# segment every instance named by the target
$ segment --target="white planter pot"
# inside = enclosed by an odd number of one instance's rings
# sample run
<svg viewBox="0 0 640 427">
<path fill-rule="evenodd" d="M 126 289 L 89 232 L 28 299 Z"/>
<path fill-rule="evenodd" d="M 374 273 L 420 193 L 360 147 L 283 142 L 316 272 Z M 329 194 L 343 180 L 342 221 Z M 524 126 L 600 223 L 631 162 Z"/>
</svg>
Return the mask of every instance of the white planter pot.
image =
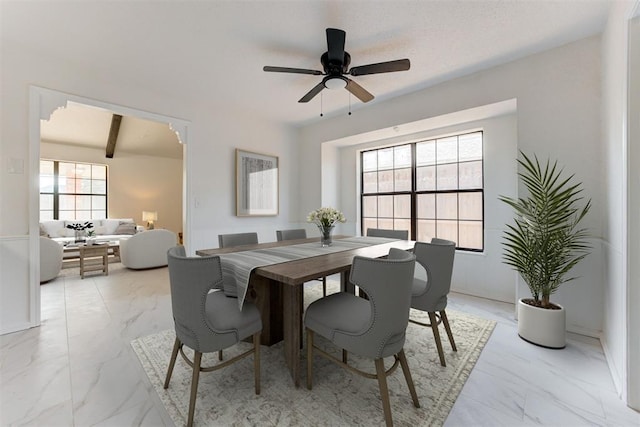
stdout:
<svg viewBox="0 0 640 427">
<path fill-rule="evenodd" d="M 531 343 L 544 347 L 555 349 L 563 349 L 566 345 L 566 313 L 565 309 L 557 304 L 560 308 L 559 310 L 545 309 L 528 305 L 519 300 L 518 305 L 518 333 L 521 338 Z"/>
</svg>

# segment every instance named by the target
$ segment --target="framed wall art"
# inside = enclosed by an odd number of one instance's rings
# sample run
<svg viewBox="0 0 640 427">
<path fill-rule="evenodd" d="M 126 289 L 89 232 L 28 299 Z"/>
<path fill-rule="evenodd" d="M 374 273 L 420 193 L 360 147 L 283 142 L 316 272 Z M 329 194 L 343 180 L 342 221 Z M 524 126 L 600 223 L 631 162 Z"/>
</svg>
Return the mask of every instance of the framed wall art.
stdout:
<svg viewBox="0 0 640 427">
<path fill-rule="evenodd" d="M 236 216 L 274 216 L 278 214 L 279 200 L 279 174 L 278 157 L 236 149 Z"/>
</svg>

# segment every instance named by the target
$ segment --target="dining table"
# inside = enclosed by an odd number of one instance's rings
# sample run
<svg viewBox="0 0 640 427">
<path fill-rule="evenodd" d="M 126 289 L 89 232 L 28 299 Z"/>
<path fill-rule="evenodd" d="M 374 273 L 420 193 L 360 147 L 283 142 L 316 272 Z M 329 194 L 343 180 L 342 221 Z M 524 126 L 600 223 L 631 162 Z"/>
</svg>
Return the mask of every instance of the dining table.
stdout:
<svg viewBox="0 0 640 427">
<path fill-rule="evenodd" d="M 355 256 L 362 256 L 372 258 L 380 258 L 388 255 L 390 249 L 413 250 L 416 241 L 382 238 L 358 237 L 338 235 L 333 238 L 334 243 L 344 239 L 351 242 L 361 239 L 363 246 L 341 250 L 338 243 L 334 249 L 324 254 L 303 257 L 289 261 L 257 266 L 251 270 L 246 291 L 246 299 L 256 305 L 261 314 L 263 326 L 261 337 L 261 344 L 271 346 L 283 341 L 284 358 L 295 387 L 300 386 L 300 351 L 302 343 L 303 297 L 304 283 L 318 278 L 340 273 L 341 291 L 354 292 L 354 287 L 349 281 L 350 270 Z M 222 264 L 233 261 L 225 260 L 225 254 L 244 252 L 248 255 L 273 248 L 298 245 L 320 244 L 319 238 L 312 238 L 255 244 L 225 248 L 203 249 L 195 251 L 198 256 L 220 255 Z"/>
</svg>

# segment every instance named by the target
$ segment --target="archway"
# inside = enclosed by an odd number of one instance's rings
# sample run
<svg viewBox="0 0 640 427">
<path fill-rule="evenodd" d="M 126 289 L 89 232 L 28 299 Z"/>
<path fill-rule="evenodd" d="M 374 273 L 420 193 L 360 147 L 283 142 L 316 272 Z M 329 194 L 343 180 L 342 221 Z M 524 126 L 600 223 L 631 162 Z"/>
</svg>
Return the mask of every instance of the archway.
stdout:
<svg viewBox="0 0 640 427">
<path fill-rule="evenodd" d="M 123 116 L 130 116 L 153 121 L 167 123 L 171 129 L 175 132 L 179 142 L 183 145 L 183 156 L 182 227 L 184 234 L 184 244 L 189 250 L 190 223 L 190 212 L 186 203 L 189 187 L 188 173 L 189 157 L 189 147 L 188 142 L 190 122 L 182 119 L 149 112 L 43 88 L 30 86 L 29 133 L 29 168 L 30 172 L 29 179 L 29 258 L 34 261 L 30 263 L 29 281 L 30 293 L 30 326 L 38 326 L 40 322 L 39 250 L 39 172 L 41 120 L 49 120 L 54 111 L 64 108 L 73 103 L 104 109 Z"/>
</svg>

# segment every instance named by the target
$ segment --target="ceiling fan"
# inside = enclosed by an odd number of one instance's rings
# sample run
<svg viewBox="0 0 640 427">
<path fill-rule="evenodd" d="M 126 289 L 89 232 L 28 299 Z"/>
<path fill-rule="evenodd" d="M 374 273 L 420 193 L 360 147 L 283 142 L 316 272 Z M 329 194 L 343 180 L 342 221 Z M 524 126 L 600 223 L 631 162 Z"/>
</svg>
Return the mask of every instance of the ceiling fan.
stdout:
<svg viewBox="0 0 640 427">
<path fill-rule="evenodd" d="M 345 75 L 355 76 L 393 72 L 409 70 L 410 66 L 410 59 L 403 59 L 348 68 L 351 61 L 351 55 L 344 50 L 346 32 L 340 29 L 326 28 L 327 42 L 327 52 L 323 53 L 320 59 L 324 71 L 307 69 L 267 66 L 262 67 L 265 72 L 278 72 L 300 74 L 321 75 L 325 76 L 320 83 L 314 87 L 297 102 L 304 103 L 308 102 L 324 89 L 339 89 L 344 88 L 363 102 L 370 102 L 375 96 Z"/>
</svg>

